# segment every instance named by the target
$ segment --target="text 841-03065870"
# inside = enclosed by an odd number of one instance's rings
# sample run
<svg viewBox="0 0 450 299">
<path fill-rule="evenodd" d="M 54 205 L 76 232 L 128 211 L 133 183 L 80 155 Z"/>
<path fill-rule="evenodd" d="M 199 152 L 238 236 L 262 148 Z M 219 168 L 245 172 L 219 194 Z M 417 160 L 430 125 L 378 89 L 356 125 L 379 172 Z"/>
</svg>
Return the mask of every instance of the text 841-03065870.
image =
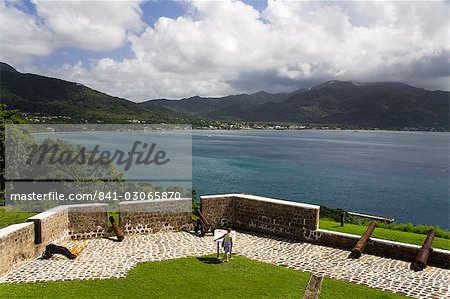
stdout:
<svg viewBox="0 0 450 299">
<path fill-rule="evenodd" d="M 96 191 L 92 193 L 72 193 L 66 194 L 59 192 L 52 191 L 47 193 L 38 193 L 34 192 L 30 193 L 13 193 L 9 194 L 10 201 L 115 201 L 124 200 L 129 201 L 152 200 L 160 200 L 181 199 L 181 193 L 168 191 L 161 192 L 157 191 L 153 192 L 141 192 L 137 191 L 131 192 L 100 192 Z"/>
</svg>

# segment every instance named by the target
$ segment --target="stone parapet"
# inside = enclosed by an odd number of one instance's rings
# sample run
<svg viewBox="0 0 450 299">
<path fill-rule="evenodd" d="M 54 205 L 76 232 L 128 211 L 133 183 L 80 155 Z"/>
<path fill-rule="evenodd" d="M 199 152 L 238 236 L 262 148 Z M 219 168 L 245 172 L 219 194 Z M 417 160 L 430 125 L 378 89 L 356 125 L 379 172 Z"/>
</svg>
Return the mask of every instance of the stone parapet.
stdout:
<svg viewBox="0 0 450 299">
<path fill-rule="evenodd" d="M 254 231 L 287 237 L 301 239 L 305 231 L 318 229 L 320 207 L 319 206 L 249 195 L 231 194 L 224 195 L 204 196 L 201 197 L 202 207 L 202 212 L 205 217 L 213 226 L 218 227 L 227 222 L 231 227 L 246 230 Z"/>
<path fill-rule="evenodd" d="M 220 227 L 222 219 L 226 219 L 230 224 L 234 221 L 234 207 L 235 197 L 232 195 L 213 195 L 209 196 L 201 196 L 201 211 L 204 216 L 209 223 L 215 227 Z"/>
<path fill-rule="evenodd" d="M 126 234 L 141 233 L 154 233 L 162 231 L 176 231 L 181 230 L 182 226 L 190 222 L 192 218 L 192 198 L 183 198 L 185 199 L 167 200 L 152 200 L 144 201 L 122 202 L 119 205 L 119 224 L 120 226 Z"/>
<path fill-rule="evenodd" d="M 44 212 L 31 217 L 26 220 L 34 223 L 34 242 L 36 245 L 36 254 L 40 253 L 44 249 L 47 244 L 52 243 L 60 243 L 64 241 L 69 238 L 69 224 L 68 211 L 65 206 L 59 206 Z"/>
<path fill-rule="evenodd" d="M 0 229 L 0 276 L 9 271 L 16 268 L 28 260 L 35 257 L 34 234 L 34 223 L 22 223 L 20 224 L 14 224 L 4 228 Z"/>
<path fill-rule="evenodd" d="M 78 205 L 71 205 L 67 206 L 69 223 L 69 234 L 72 239 L 83 239 L 101 237 L 106 237 L 108 234 L 108 204 L 80 204 Z"/>
</svg>

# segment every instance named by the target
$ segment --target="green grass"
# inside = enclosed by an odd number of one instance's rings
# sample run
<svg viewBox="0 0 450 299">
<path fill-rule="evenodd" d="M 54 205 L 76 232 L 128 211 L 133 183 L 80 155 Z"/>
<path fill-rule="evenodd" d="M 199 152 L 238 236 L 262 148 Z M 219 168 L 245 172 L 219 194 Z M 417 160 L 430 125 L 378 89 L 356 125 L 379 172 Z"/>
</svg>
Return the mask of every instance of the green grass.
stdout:
<svg viewBox="0 0 450 299">
<path fill-rule="evenodd" d="M 112 226 L 109 220 L 109 217 L 112 216 L 117 224 L 119 223 L 119 212 L 115 211 L 110 211 L 108 214 L 108 226 Z"/>
<path fill-rule="evenodd" d="M 411 223 L 390 223 L 381 221 L 377 221 L 377 227 L 393 230 L 404 231 L 418 234 L 422 234 L 427 235 L 430 229 L 435 230 L 435 236 L 446 239 L 450 239 L 450 231 L 442 229 L 441 227 L 434 225 L 415 225 Z M 342 214 L 344 210 L 337 208 L 332 208 L 324 206 L 320 206 L 320 219 L 329 220 L 339 222 Z M 366 226 L 374 220 L 364 218 L 357 217 L 346 213 L 345 222 L 351 224 Z"/>
<path fill-rule="evenodd" d="M 341 280 L 337 280 L 329 278 L 324 278 L 322 286 L 322 290 L 320 295 L 320 299 L 339 299 L 352 298 L 377 299 L 400 298 L 410 298 L 402 295 L 370 288 L 362 285 L 358 285 L 350 283 L 346 281 Z"/>
<path fill-rule="evenodd" d="M 372 237 L 376 238 L 389 240 L 406 243 L 418 245 L 422 245 L 426 237 L 425 235 L 408 232 L 393 230 L 378 227 L 373 231 Z M 320 228 L 323 229 L 357 235 L 362 235 L 368 227 L 366 226 L 351 224 L 346 223 L 342 228 L 339 223 L 330 220 L 320 219 Z M 450 250 L 450 240 L 436 237 L 433 243 L 433 248 L 436 248 Z"/>
<path fill-rule="evenodd" d="M 227 263 L 218 263 L 214 257 L 193 257 L 157 262 L 151 262 L 140 264 L 130 272 L 128 277 L 124 279 L 118 279 L 83 281 L 75 281 L 0 285 L 0 297 L 9 299 L 18 298 L 111 298 L 255 298 L 302 298 L 309 279 L 310 274 L 252 260 L 237 256 Z M 404 296 L 342 281 L 326 278 L 323 283 L 323 290 L 320 299 L 375 298 L 405 298 Z"/>
<path fill-rule="evenodd" d="M 28 212 L 7 212 L 4 207 L 0 207 L 0 229 L 10 225 L 13 224 L 21 223 L 26 222 L 29 217 L 36 215 L 36 213 Z"/>
</svg>

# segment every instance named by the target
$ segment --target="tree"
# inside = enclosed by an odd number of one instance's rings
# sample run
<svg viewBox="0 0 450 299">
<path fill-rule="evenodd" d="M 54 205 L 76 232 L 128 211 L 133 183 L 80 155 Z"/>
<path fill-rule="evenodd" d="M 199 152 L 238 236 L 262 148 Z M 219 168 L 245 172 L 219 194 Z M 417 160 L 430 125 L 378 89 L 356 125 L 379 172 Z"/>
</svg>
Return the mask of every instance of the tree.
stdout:
<svg viewBox="0 0 450 299">
<path fill-rule="evenodd" d="M 5 168 L 5 127 L 9 124 L 24 124 L 27 122 L 22 118 L 20 116 L 20 110 L 7 110 L 6 104 L 0 104 L 0 206 L 4 205 L 4 200 L 5 180 L 4 176 Z"/>
</svg>

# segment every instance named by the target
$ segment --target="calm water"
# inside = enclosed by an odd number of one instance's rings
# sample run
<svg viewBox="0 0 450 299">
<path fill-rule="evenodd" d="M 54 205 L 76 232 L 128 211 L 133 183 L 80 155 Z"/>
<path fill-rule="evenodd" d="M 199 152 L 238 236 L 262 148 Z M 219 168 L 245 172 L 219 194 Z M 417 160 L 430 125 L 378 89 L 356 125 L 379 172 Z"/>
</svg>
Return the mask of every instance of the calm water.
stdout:
<svg viewBox="0 0 450 299">
<path fill-rule="evenodd" d="M 411 222 L 417 224 L 434 224 L 449 229 L 449 133 L 362 131 L 210 131 L 196 133 L 193 138 L 193 186 L 201 194 L 236 193 L 249 193 L 295 201 L 343 208 L 349 210 L 395 218 L 397 222 Z"/>
<path fill-rule="evenodd" d="M 417 224 L 433 224 L 450 229 L 449 216 L 449 142 L 450 134 L 444 133 L 365 131 L 307 131 L 195 131 L 192 140 L 192 185 L 200 195 L 227 193 L 248 193 L 288 200 L 342 208 L 348 210 L 395 218 L 397 222 L 411 222 Z M 99 142 L 86 139 L 86 135 L 67 134 L 62 138 L 77 143 Z M 135 137 L 124 134 L 123 139 Z"/>
</svg>

